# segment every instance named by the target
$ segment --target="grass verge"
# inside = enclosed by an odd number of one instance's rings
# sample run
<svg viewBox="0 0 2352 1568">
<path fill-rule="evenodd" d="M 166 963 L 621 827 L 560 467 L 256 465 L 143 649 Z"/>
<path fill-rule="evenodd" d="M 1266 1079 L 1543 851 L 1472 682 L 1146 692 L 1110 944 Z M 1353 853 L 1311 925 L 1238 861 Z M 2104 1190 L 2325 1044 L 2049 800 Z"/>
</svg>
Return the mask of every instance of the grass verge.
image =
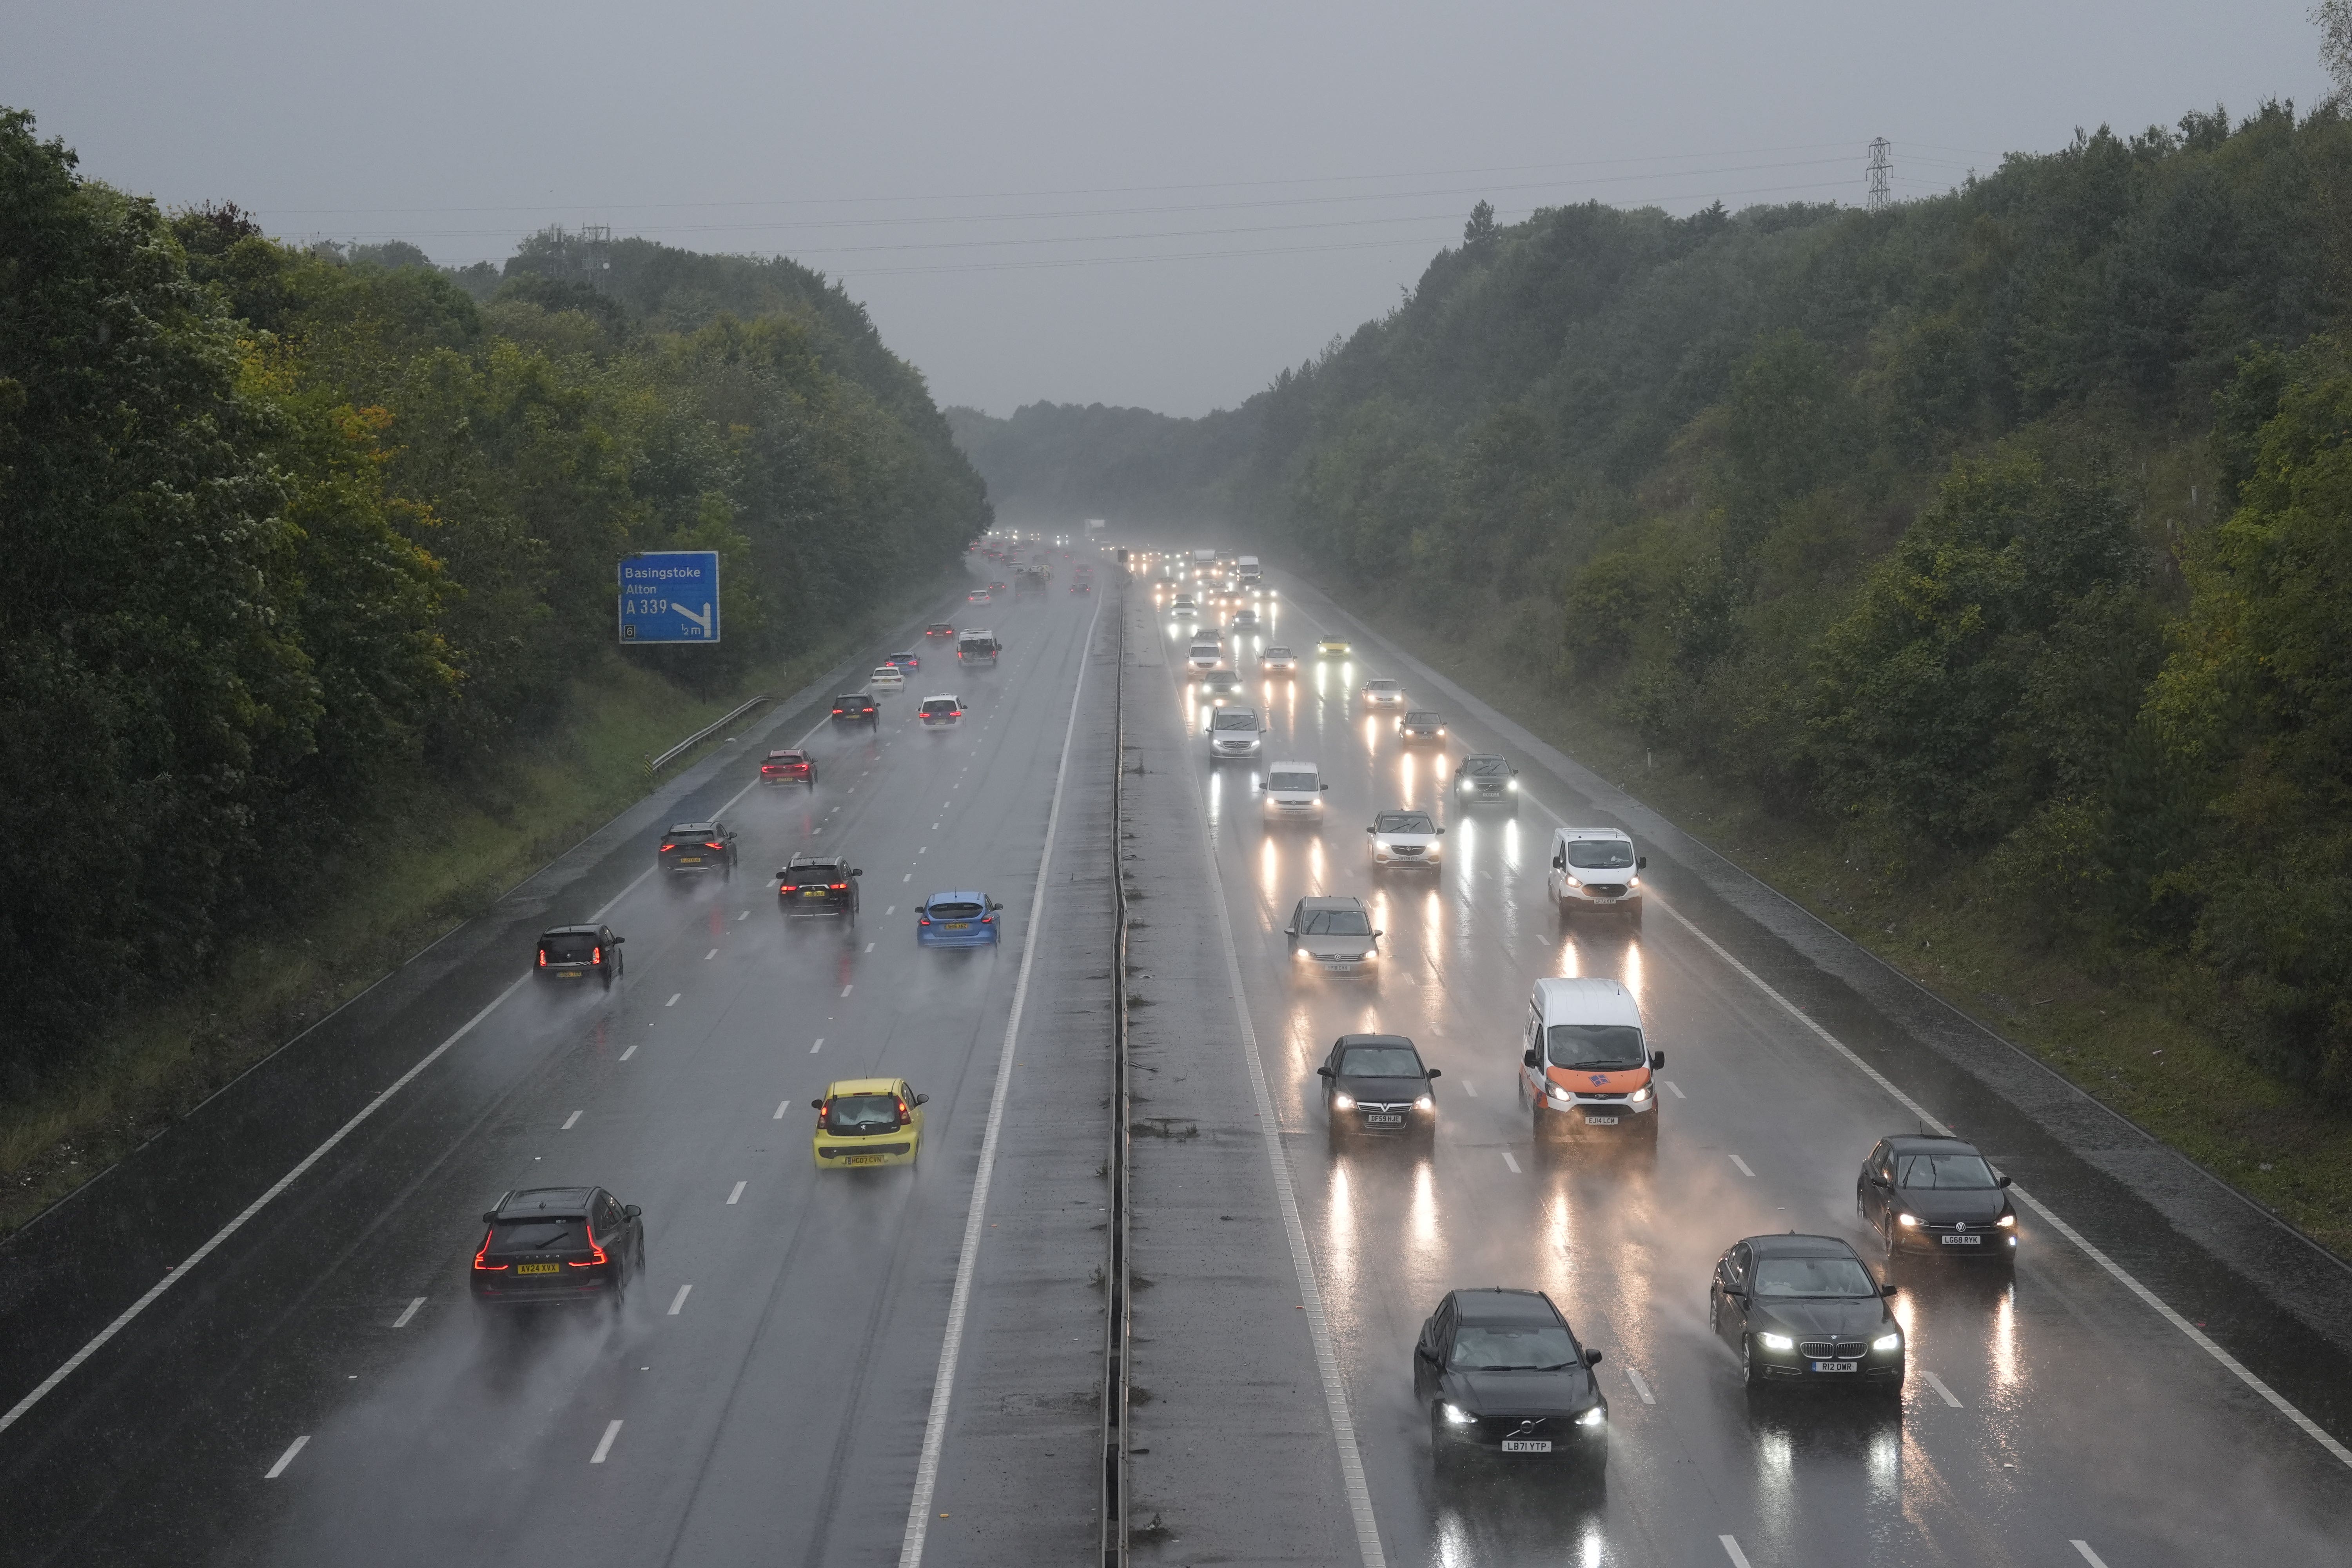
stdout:
<svg viewBox="0 0 2352 1568">
<path fill-rule="evenodd" d="M 1419 629 L 1427 617 L 1372 595 L 1333 595 L 1399 643 L 1920 984 L 2032 1054 L 2080 1087 L 2337 1254 L 2352 1259 L 2352 1114 L 2327 1107 L 2296 1086 L 2263 1073 L 2200 1023 L 2219 1008 L 2211 978 L 2193 965 L 2151 954 L 2100 952 L 2039 934 L 1977 864 L 1912 868 L 1853 831 L 1768 810 L 1752 794 L 1645 751 L 1636 735 L 1590 700 L 1580 700 L 1532 674 L 1525 649 L 1559 647 L 1559 628 L 1538 608 L 1502 617 L 1467 638 Z"/>
<path fill-rule="evenodd" d="M 945 585 L 943 579 L 807 654 L 751 673 L 738 689 L 704 700 L 615 658 L 573 686 L 567 723 L 520 745 L 486 784 L 423 789 L 391 811 L 308 908 L 229 948 L 214 976 L 170 1001 L 129 1013 L 83 1064 L 46 1082 L 29 1100 L 0 1103 L 0 1236 L 12 1232 L 171 1124 L 229 1080 L 464 921 L 649 791 L 643 762 L 760 691 L 782 700 L 823 673 L 859 640 L 904 617 Z"/>
</svg>

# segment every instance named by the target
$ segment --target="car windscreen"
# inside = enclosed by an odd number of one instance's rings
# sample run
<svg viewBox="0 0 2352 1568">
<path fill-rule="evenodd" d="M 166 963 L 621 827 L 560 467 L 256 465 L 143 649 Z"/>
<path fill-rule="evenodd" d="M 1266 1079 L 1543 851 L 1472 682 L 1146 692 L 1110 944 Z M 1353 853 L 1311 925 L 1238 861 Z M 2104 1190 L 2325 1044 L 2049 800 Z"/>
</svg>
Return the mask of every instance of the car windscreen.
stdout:
<svg viewBox="0 0 2352 1568">
<path fill-rule="evenodd" d="M 1298 933 L 1303 936 L 1369 936 L 1371 932 L 1369 914 L 1360 910 L 1320 910 L 1308 911 L 1301 920 Z"/>
<path fill-rule="evenodd" d="M 524 1220 L 500 1220 L 494 1224 L 488 1246 L 492 1252 L 506 1253 L 548 1250 L 583 1245 L 583 1221 L 580 1215 L 560 1216 L 533 1216 Z"/>
<path fill-rule="evenodd" d="M 1899 1153 L 1896 1162 L 1898 1185 L 1906 1188 L 1928 1188 L 1956 1190 L 1982 1190 L 1996 1187 L 1996 1179 L 1987 1162 L 1976 1153 Z"/>
<path fill-rule="evenodd" d="M 870 698 L 863 692 L 837 695 L 835 706 L 844 708 L 859 708 L 870 705 Z"/>
<path fill-rule="evenodd" d="M 853 1134 L 891 1131 L 898 1125 L 896 1096 L 877 1094 L 837 1096 L 829 1102 L 825 1130 L 835 1133 Z"/>
<path fill-rule="evenodd" d="M 847 879 L 841 867 L 827 865 L 803 865 L 787 868 L 782 874 L 782 879 L 786 885 L 796 887 L 816 885 L 830 886 L 836 881 L 845 882 Z"/>
<path fill-rule="evenodd" d="M 1343 1052 L 1339 1070 L 1342 1075 L 1361 1077 L 1421 1078 L 1424 1075 L 1417 1052 L 1409 1045 L 1351 1046 Z"/>
<path fill-rule="evenodd" d="M 1404 722 L 1409 725 L 1419 726 L 1433 726 L 1441 722 L 1440 715 L 1433 711 L 1415 710 L 1408 712 L 1405 716 Z"/>
<path fill-rule="evenodd" d="M 1213 728 L 1219 731 L 1255 731 L 1258 726 L 1255 710 L 1244 708 L 1221 710 L 1213 716 Z"/>
<path fill-rule="evenodd" d="M 1480 1324 L 1463 1323 L 1457 1327 L 1449 1364 L 1455 1369 L 1498 1370 L 1555 1370 L 1580 1363 L 1582 1358 L 1566 1327 L 1556 1324 L 1518 1323 Z"/>
<path fill-rule="evenodd" d="M 1506 761 L 1498 757 L 1470 757 L 1464 761 L 1461 770 L 1465 774 L 1475 777 L 1505 777 L 1508 771 Z"/>
<path fill-rule="evenodd" d="M 1291 648 L 1279 645 L 1267 647 L 1264 652 L 1264 658 L 1268 659 L 1287 658 L 1295 657 Z"/>
<path fill-rule="evenodd" d="M 1572 840 L 1567 845 L 1568 859 L 1570 868 L 1598 869 L 1632 868 L 1635 861 L 1631 844 L 1619 840 Z"/>
<path fill-rule="evenodd" d="M 922 704 L 920 711 L 928 715 L 948 715 L 955 712 L 955 704 L 950 700 L 928 700 Z"/>
<path fill-rule="evenodd" d="M 541 941 L 541 951 L 550 963 L 584 963 L 593 962 L 597 944 L 595 937 L 591 933 L 547 935 Z"/>
<path fill-rule="evenodd" d="M 767 760 L 771 763 L 784 764 L 801 763 L 806 760 L 804 753 L 789 751 L 771 752 Z"/>
<path fill-rule="evenodd" d="M 1764 1258 L 1758 1261 L 1751 1290 L 1758 1298 L 1855 1298 L 1879 1295 L 1876 1284 L 1864 1267 L 1852 1257 L 1813 1257 L 1806 1258 Z"/>
<path fill-rule="evenodd" d="M 1387 812 L 1377 815 L 1374 825 L 1375 830 L 1381 834 L 1428 834 L 1433 832 L 1433 824 L 1426 814 L 1408 812 Z"/>
<path fill-rule="evenodd" d="M 1548 1061 L 1554 1067 L 1598 1071 L 1622 1070 L 1642 1067 L 1646 1060 L 1641 1028 L 1631 1025 L 1550 1025 L 1546 1031 Z"/>
<path fill-rule="evenodd" d="M 966 637 L 960 642 L 960 651 L 966 653 L 982 654 L 994 652 L 995 645 L 992 639 Z"/>
<path fill-rule="evenodd" d="M 1312 773 L 1276 772 L 1269 776 L 1267 786 L 1272 792 L 1319 793 L 1318 775 Z"/>
<path fill-rule="evenodd" d="M 976 919 L 984 912 L 980 903 L 967 901 L 940 901 L 929 906 L 929 917 L 935 921 L 968 921 Z"/>
<path fill-rule="evenodd" d="M 1368 683 L 1366 689 L 1381 692 L 1390 692 L 1401 690 L 1401 683 L 1394 680 L 1383 679 L 1377 679 Z"/>
</svg>

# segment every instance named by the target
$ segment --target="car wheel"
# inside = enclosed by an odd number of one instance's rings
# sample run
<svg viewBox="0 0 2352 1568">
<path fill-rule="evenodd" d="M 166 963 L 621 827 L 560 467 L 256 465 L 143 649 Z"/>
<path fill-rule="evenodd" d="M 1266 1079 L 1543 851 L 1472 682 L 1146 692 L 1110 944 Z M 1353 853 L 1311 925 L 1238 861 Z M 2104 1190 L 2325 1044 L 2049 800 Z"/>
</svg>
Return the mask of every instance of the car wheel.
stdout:
<svg viewBox="0 0 2352 1568">
<path fill-rule="evenodd" d="M 1741 1342 L 1743 1380 L 1747 1387 L 1753 1389 L 1760 1386 L 1764 1381 L 1762 1369 L 1755 1358 L 1752 1336 L 1743 1335 Z"/>
</svg>

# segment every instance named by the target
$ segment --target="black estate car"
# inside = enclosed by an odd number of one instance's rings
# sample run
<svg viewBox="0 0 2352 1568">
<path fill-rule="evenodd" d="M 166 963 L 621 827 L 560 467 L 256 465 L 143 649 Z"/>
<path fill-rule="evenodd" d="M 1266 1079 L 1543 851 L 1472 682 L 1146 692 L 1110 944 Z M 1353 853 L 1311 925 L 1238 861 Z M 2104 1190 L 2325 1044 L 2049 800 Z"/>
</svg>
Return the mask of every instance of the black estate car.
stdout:
<svg viewBox="0 0 2352 1568">
<path fill-rule="evenodd" d="M 509 1191 L 481 1216 L 488 1229 L 472 1261 L 471 1289 L 478 1304 L 608 1301 L 616 1306 L 629 1283 L 644 1268 L 644 1237 L 640 1208 L 620 1204 L 604 1188 L 574 1186 Z"/>
<path fill-rule="evenodd" d="M 1953 1137 L 1895 1134 L 1881 1140 L 1865 1161 L 1857 1181 L 1857 1203 L 1863 1219 L 1880 1234 L 1888 1260 L 1913 1251 L 2013 1264 L 2018 1235 L 2016 1215 L 2006 1192 L 2011 1179 L 1995 1171 L 1973 1145 Z"/>
<path fill-rule="evenodd" d="M 1416 1398 L 1427 1408 L 1433 1461 L 1441 1468 L 1475 1449 L 1500 1455 L 1517 1463 L 1543 1455 L 1598 1468 L 1606 1465 L 1608 1406 L 1591 1369 L 1602 1360 L 1601 1352 L 1581 1348 L 1565 1318 L 1545 1293 L 1528 1289 L 1482 1288 L 1451 1291 L 1424 1324 L 1413 1355 Z"/>
<path fill-rule="evenodd" d="M 778 873 L 780 907 L 787 916 L 838 916 L 854 925 L 859 907 L 859 883 L 863 868 L 852 867 L 844 857 L 795 854 Z"/>
<path fill-rule="evenodd" d="M 1905 1336 L 1885 1300 L 1897 1287 L 1881 1284 L 1850 1245 L 1839 1238 L 1790 1234 L 1748 1237 L 1733 1245 L 1719 1258 L 1709 1289 L 1709 1324 L 1740 1356 L 1746 1383 L 1751 1389 L 1771 1383 L 1873 1386 L 1899 1396 L 1906 1368 Z"/>
<path fill-rule="evenodd" d="M 583 981 L 592 977 L 599 978 L 607 989 L 623 972 L 623 959 L 619 950 L 625 940 L 602 924 L 557 927 L 543 932 L 538 942 L 535 975 L 545 981 Z"/>
<path fill-rule="evenodd" d="M 1335 1138 L 1349 1132 L 1410 1134 L 1424 1139 L 1434 1136 L 1435 1109 L 1429 1084 L 1442 1070 L 1424 1066 L 1412 1039 L 1400 1035 L 1344 1035 L 1335 1041 L 1327 1062 L 1316 1070 L 1324 1082 L 1324 1098 L 1331 1133 Z"/>
<path fill-rule="evenodd" d="M 663 870 L 674 876 L 715 872 L 730 879 L 738 860 L 737 835 L 719 820 L 674 824 L 663 834 L 657 856 Z"/>
</svg>

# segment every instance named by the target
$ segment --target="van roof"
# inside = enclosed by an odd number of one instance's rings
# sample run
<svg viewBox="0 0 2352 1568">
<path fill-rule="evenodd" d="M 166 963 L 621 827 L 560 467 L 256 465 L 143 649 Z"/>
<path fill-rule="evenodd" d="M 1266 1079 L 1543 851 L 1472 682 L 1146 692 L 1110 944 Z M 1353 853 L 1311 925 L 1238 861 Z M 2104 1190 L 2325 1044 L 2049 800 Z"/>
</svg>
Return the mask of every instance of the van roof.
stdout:
<svg viewBox="0 0 2352 1568">
<path fill-rule="evenodd" d="M 1595 977 L 1560 978 L 1541 978 L 1535 982 L 1535 1000 L 1548 1021 L 1641 1026 L 1643 1021 L 1638 1004 L 1632 993 L 1616 979 Z"/>
<path fill-rule="evenodd" d="M 1302 761 L 1276 761 L 1266 764 L 1268 772 L 1291 772 L 1319 773 L 1318 764 L 1313 762 Z"/>
<path fill-rule="evenodd" d="M 1632 842 L 1630 834 L 1622 830 L 1610 827 L 1564 827 L 1556 830 L 1556 836 L 1562 840 L 1581 840 L 1604 839 Z"/>
</svg>

